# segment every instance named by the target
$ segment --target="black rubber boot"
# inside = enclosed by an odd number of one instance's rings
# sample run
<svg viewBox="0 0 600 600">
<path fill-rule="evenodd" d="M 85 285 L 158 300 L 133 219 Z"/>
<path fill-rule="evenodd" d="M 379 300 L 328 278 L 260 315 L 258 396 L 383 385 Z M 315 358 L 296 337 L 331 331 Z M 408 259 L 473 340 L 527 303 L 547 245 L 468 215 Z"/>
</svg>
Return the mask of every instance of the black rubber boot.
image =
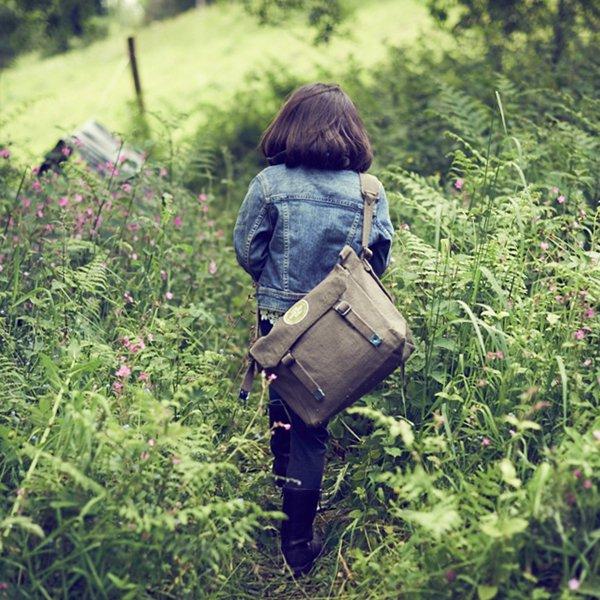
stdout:
<svg viewBox="0 0 600 600">
<path fill-rule="evenodd" d="M 313 523 L 317 510 L 321 489 L 295 489 L 283 487 L 283 512 L 289 517 L 281 524 L 281 548 L 285 561 L 292 570 L 295 577 L 307 574 L 322 551 L 322 543 L 313 533 Z"/>
</svg>

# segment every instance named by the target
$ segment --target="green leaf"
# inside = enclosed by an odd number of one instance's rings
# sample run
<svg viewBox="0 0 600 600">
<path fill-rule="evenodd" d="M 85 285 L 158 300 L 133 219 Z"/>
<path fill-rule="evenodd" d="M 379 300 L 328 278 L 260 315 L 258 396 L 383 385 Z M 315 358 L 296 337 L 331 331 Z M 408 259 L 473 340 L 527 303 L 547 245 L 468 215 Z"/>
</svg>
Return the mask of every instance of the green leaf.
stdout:
<svg viewBox="0 0 600 600">
<path fill-rule="evenodd" d="M 478 596 L 479 600 L 491 600 L 497 596 L 498 590 L 498 586 L 483 585 L 479 585 L 477 588 Z"/>
<path fill-rule="evenodd" d="M 505 459 L 500 460 L 499 466 L 502 476 L 502 477 L 505 482 L 513 487 L 518 488 L 521 486 L 521 480 L 516 476 L 516 472 L 515 468 L 509 459 Z"/>
<path fill-rule="evenodd" d="M 528 526 L 528 521 L 519 517 L 499 517 L 497 513 L 492 513 L 485 516 L 481 519 L 482 522 L 480 526 L 482 531 L 487 535 L 495 539 L 510 539 L 515 535 L 526 530 Z"/>
</svg>

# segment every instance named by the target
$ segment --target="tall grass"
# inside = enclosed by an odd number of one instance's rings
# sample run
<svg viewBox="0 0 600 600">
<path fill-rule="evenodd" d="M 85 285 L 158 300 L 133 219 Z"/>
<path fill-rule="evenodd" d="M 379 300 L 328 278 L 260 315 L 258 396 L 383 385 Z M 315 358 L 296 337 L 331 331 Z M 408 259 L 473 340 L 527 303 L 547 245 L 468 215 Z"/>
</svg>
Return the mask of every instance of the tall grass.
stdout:
<svg viewBox="0 0 600 600">
<path fill-rule="evenodd" d="M 583 90 L 531 98 L 531 91 L 503 76 L 482 95 L 479 78 L 448 77 L 443 83 L 414 70 L 419 66 L 393 56 L 380 70 L 389 77 L 371 92 L 357 79 L 353 88 L 380 135 L 378 173 L 385 185 L 396 230 L 392 263 L 384 279 L 414 331 L 418 346 L 403 377 L 398 372 L 334 423 L 318 528 L 325 532 L 326 550 L 312 578 L 292 582 L 281 565 L 275 532 L 280 505 L 270 475 L 265 407 L 267 383 L 259 377 L 248 405 L 238 404 L 236 391 L 254 315 L 249 284 L 235 261 L 230 234 L 235 214 L 235 191 L 246 186 L 251 175 L 235 169 L 254 164 L 244 144 L 224 151 L 202 138 L 201 177 L 189 177 L 189 148 L 174 149 L 163 165 L 148 163 L 139 177 L 124 183 L 112 164 L 100 178 L 72 160 L 63 176 L 36 177 L 11 158 L 1 158 L 0 343 L 0 593 L 8 597 L 249 598 L 510 598 L 597 597 L 599 565 L 598 536 L 600 447 L 598 311 L 600 292 L 597 193 L 597 103 Z M 230 118 L 227 140 L 261 125 L 260 96 Z M 428 115 L 428 128 L 412 127 L 412 138 L 399 141 L 393 119 L 396 108 L 420 121 L 419 110 Z M 266 102 L 274 102 L 273 89 L 266 89 Z"/>
</svg>

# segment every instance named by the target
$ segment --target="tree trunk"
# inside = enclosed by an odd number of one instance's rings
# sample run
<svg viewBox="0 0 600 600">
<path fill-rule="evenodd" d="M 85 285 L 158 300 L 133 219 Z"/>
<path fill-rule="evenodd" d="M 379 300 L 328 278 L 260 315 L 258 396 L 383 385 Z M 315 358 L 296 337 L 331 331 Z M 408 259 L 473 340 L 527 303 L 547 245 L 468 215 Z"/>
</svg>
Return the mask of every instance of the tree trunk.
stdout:
<svg viewBox="0 0 600 600">
<path fill-rule="evenodd" d="M 568 33 L 571 27 L 574 16 L 574 8 L 569 5 L 569 0 L 559 0 L 557 11 L 554 21 L 553 28 L 553 47 L 551 60 L 554 67 L 556 67 L 562 56 L 567 46 Z"/>
</svg>

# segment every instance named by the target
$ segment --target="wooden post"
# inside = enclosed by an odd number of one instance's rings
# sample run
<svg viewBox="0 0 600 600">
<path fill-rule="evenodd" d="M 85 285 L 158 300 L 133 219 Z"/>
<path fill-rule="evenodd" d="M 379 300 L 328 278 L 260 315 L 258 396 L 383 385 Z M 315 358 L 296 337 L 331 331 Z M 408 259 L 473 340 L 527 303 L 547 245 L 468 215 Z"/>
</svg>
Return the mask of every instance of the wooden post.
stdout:
<svg viewBox="0 0 600 600">
<path fill-rule="evenodd" d="M 144 106 L 141 86 L 137 64 L 135 45 L 135 39 L 132 35 L 127 38 L 128 46 L 129 58 L 135 90 L 139 107 L 141 113 L 144 114 L 145 110 Z"/>
</svg>

